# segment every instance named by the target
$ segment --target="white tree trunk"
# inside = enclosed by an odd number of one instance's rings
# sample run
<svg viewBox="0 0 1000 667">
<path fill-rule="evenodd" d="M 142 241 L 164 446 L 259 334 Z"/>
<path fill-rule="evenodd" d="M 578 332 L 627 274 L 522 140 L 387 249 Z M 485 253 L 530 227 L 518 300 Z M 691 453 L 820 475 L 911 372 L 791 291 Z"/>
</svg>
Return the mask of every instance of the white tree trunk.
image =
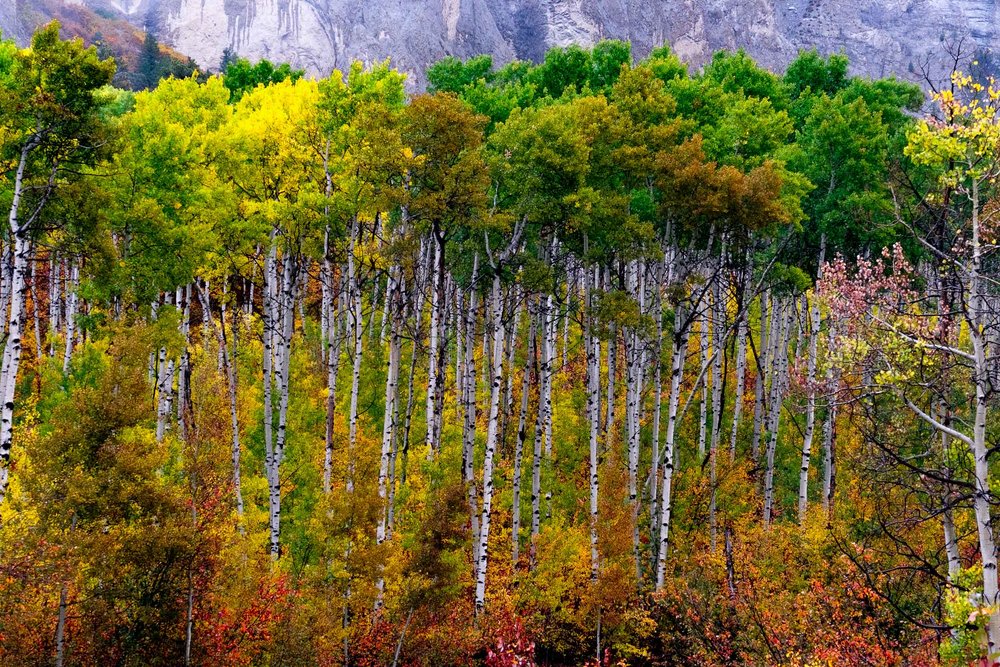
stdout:
<svg viewBox="0 0 1000 667">
<path fill-rule="evenodd" d="M 526 441 L 527 415 L 531 388 L 532 368 L 534 363 L 539 314 L 529 306 L 529 329 L 525 361 L 521 386 L 521 398 L 517 436 L 514 455 L 512 510 L 512 563 L 516 567 L 520 555 L 521 489 L 522 467 L 524 445 Z"/>
<path fill-rule="evenodd" d="M 773 303 L 769 310 L 770 295 L 766 292 L 760 297 L 760 347 L 755 350 L 755 364 L 756 370 L 752 444 L 752 458 L 755 464 L 759 464 L 761 438 L 763 434 L 763 424 L 766 410 L 765 397 L 765 388 L 770 346 L 770 331 L 774 328 Z"/>
<path fill-rule="evenodd" d="M 815 389 L 820 318 L 818 299 L 814 298 L 810 310 L 810 322 L 811 328 L 809 342 L 807 370 L 807 390 L 806 425 L 802 449 L 799 479 L 798 502 L 798 516 L 800 524 L 804 523 L 806 518 L 808 498 L 808 484 L 811 452 L 815 429 L 816 393 Z"/>
<path fill-rule="evenodd" d="M 49 258 L 48 295 L 48 328 L 47 332 L 48 346 L 48 356 L 53 357 L 55 353 L 55 340 L 59 333 L 61 310 L 60 306 L 61 292 L 59 288 L 60 266 L 56 253 L 52 252 Z M 0 267 L 0 274 L 2 274 L 2 267 Z"/>
<path fill-rule="evenodd" d="M 819 299 L 814 295 L 809 310 L 809 320 L 810 324 L 807 369 L 807 392 L 806 425 L 802 451 L 799 482 L 798 513 L 800 525 L 804 523 L 806 517 L 808 498 L 808 481 L 811 453 L 815 429 L 816 413 L 816 387 L 817 358 L 820 321 Z M 821 238 L 818 262 L 817 282 L 822 279 L 822 273 L 825 260 L 826 238 L 824 233 Z"/>
<path fill-rule="evenodd" d="M 31 247 L 30 239 L 26 233 L 15 231 L 14 255 L 10 313 L 8 324 L 8 336 L 5 351 L 9 350 L 9 354 L 5 354 L 0 372 L 0 388 L 2 392 L 0 415 L 0 503 L 4 500 L 9 480 L 9 469 L 13 435 L 13 414 L 16 384 L 21 355 L 25 304 Z M 12 213 L 12 221 L 16 219 Z"/>
<path fill-rule="evenodd" d="M 65 337 L 65 341 L 63 361 L 63 373 L 68 374 L 70 365 L 76 328 L 76 320 L 78 305 L 79 261 L 71 261 L 66 289 L 67 295 Z"/>
<path fill-rule="evenodd" d="M 736 386 L 734 397 L 734 408 L 729 446 L 730 460 L 735 460 L 737 437 L 743 408 L 746 379 L 746 366 L 748 327 L 746 313 L 741 310 L 738 314 L 737 335 Z"/>
<path fill-rule="evenodd" d="M 433 268 L 430 333 L 427 389 L 426 404 L 426 422 L 427 430 L 425 439 L 427 447 L 427 459 L 431 460 L 434 456 L 438 446 L 435 429 L 437 404 L 439 339 L 440 335 L 444 272 L 443 247 L 435 232 L 431 239 Z"/>
<path fill-rule="evenodd" d="M 363 319 L 362 296 L 355 255 L 355 249 L 358 236 L 360 223 L 356 215 L 353 223 L 347 258 L 348 304 L 351 315 L 351 324 L 353 328 L 352 377 L 348 422 L 347 476 L 346 489 L 350 494 L 354 489 L 354 451 L 357 437 L 358 419 L 358 398 L 363 347 L 364 323 Z"/>
<path fill-rule="evenodd" d="M 268 501 L 270 540 L 269 549 L 272 559 L 278 559 L 280 547 L 280 480 L 274 443 L 273 414 L 274 360 L 274 346 L 278 337 L 276 330 L 279 326 L 279 312 L 277 292 L 277 250 L 276 241 L 277 229 L 271 231 L 270 246 L 265 260 L 263 324 L 264 350 L 263 369 L 264 403 L 265 470 L 268 483 Z"/>
<path fill-rule="evenodd" d="M 709 393 L 709 383 L 707 379 L 701 383 L 701 391 L 699 425 L 698 448 L 699 460 L 703 460 L 706 454 L 707 424 Z M 702 310 L 699 320 L 699 334 L 700 368 L 707 368 L 709 361 L 709 335 L 708 330 L 709 322 L 708 311 L 709 307 L 707 303 L 701 303 Z"/>
<path fill-rule="evenodd" d="M 832 506 L 835 481 L 835 442 L 836 420 L 838 408 L 837 397 L 839 390 L 839 377 L 831 364 L 827 373 L 827 384 L 830 385 L 827 412 L 823 426 L 823 442 L 824 462 L 822 500 L 823 512 L 829 519 Z M 831 327 L 829 338 L 833 339 L 835 335 Z"/>
<path fill-rule="evenodd" d="M 342 344 L 341 307 L 333 305 L 335 301 L 339 304 L 343 304 L 343 299 L 339 298 L 339 281 L 336 281 L 324 296 L 325 302 L 321 310 L 328 313 L 325 331 L 326 349 L 325 356 L 327 380 L 327 387 L 324 459 L 324 493 L 329 493 L 331 489 L 332 466 L 336 404 L 336 394 Z M 329 279 L 334 280 L 331 267 Z"/>
<path fill-rule="evenodd" d="M 973 179 L 972 202 L 972 260 L 969 269 L 969 299 L 966 316 L 974 356 L 975 412 L 973 427 L 972 451 L 975 461 L 975 480 L 974 509 L 976 518 L 983 572 L 983 605 L 990 608 L 987 632 L 990 655 L 1000 648 L 1000 591 L 998 580 L 996 544 L 992 526 L 990 476 L 987 438 L 988 392 L 992 389 L 983 336 L 983 302 L 981 268 L 982 243 L 979 216 L 979 200 L 978 181 Z"/>
<path fill-rule="evenodd" d="M 589 437 L 589 473 L 590 501 L 589 505 L 591 562 L 591 580 L 597 581 L 600 569 L 598 535 L 599 507 L 599 480 L 600 378 L 599 353 L 596 340 L 592 330 L 593 307 L 589 271 L 584 280 L 586 315 L 584 336 L 587 360 L 587 370 Z M 595 268 L 595 285 L 599 279 L 599 268 Z"/>
<path fill-rule="evenodd" d="M 773 361 L 769 411 L 769 417 L 767 425 L 768 439 L 764 486 L 764 497 L 763 520 L 766 527 L 770 526 L 772 518 L 774 501 L 774 478 L 775 456 L 779 433 L 781 411 L 788 371 L 788 359 L 787 355 L 788 339 L 794 314 L 794 306 L 788 302 L 774 308 L 774 319 L 776 323 L 773 351 Z"/>
<path fill-rule="evenodd" d="M 174 382 L 174 359 L 166 357 L 167 352 L 165 348 L 161 348 L 159 354 L 158 379 L 157 394 L 158 392 L 156 438 L 158 442 L 162 440 L 169 425 L 168 421 L 172 411 L 173 388 Z M 174 299 L 172 293 L 167 293 L 164 298 L 166 305 L 173 306 Z"/>
<path fill-rule="evenodd" d="M 669 526 L 672 508 L 672 480 L 674 465 L 674 447 L 681 388 L 681 383 L 687 351 L 689 329 L 685 327 L 680 331 L 675 331 L 673 335 L 674 341 L 672 356 L 670 390 L 663 458 L 663 476 L 660 500 L 660 514 L 656 576 L 656 590 L 662 590 L 665 583 L 666 573 L 666 560 L 669 547 Z M 675 323 L 683 322 L 683 314 L 679 305 L 675 311 Z"/>
<path fill-rule="evenodd" d="M 718 447 L 720 443 L 723 401 L 723 363 L 727 318 L 726 304 L 723 298 L 721 278 L 717 276 L 713 284 L 712 293 L 711 343 L 712 351 L 711 388 L 711 424 L 709 453 L 710 461 L 710 483 L 711 491 L 709 517 L 710 546 L 712 553 L 716 553 L 717 537 L 716 496 Z"/>
<path fill-rule="evenodd" d="M 388 479 L 396 425 L 397 412 L 396 405 L 398 393 L 402 341 L 401 330 L 402 322 L 400 285 L 398 276 L 402 272 L 397 265 L 390 269 L 385 310 L 390 313 L 391 330 L 389 355 L 385 394 L 385 407 L 383 423 L 381 454 L 378 483 L 378 492 L 383 505 L 376 534 L 376 544 L 381 544 L 386 540 L 389 515 L 388 496 Z M 384 581 L 380 575 L 378 583 L 379 604 L 384 586 Z"/>
<path fill-rule="evenodd" d="M 504 339 L 503 302 L 499 275 L 494 274 L 492 296 L 493 305 L 492 328 L 493 333 L 492 350 L 492 379 L 490 397 L 490 407 L 483 470 L 482 513 L 479 539 L 478 539 L 475 606 L 478 613 L 484 609 L 486 580 L 488 565 L 488 545 L 494 484 L 493 476 L 494 460 L 497 438 L 501 388 L 503 376 L 503 345 Z"/>
</svg>

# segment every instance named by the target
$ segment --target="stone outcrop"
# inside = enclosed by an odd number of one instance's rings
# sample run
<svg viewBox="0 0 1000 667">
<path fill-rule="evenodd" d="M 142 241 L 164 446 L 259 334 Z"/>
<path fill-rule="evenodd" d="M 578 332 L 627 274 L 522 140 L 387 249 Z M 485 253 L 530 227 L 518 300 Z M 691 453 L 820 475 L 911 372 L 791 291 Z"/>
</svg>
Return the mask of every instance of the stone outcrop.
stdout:
<svg viewBox="0 0 1000 667">
<path fill-rule="evenodd" d="M 410 74 L 413 87 L 422 85 L 425 65 L 445 55 L 468 56 L 489 52 L 499 63 L 515 58 L 538 59 L 550 45 L 590 44 L 602 38 L 630 39 L 638 57 L 666 41 L 694 67 L 705 62 L 716 49 L 744 48 L 767 67 L 780 68 L 802 48 L 816 47 L 823 53 L 846 51 L 856 72 L 877 77 L 892 73 L 905 78 L 921 80 L 927 62 L 932 76 L 940 79 L 947 66 L 947 51 L 960 43 L 965 55 L 991 62 L 993 49 L 1000 46 L 996 0 L 77 0 L 100 12 L 116 12 L 137 25 L 151 25 L 159 38 L 210 70 L 216 68 L 226 47 L 244 57 L 288 61 L 315 74 L 348 67 L 352 60 L 374 61 L 392 57 L 394 65 Z M 21 34 L 4 24 L 7 5 L 32 0 L 0 0 L 0 25 L 9 34 Z"/>
</svg>

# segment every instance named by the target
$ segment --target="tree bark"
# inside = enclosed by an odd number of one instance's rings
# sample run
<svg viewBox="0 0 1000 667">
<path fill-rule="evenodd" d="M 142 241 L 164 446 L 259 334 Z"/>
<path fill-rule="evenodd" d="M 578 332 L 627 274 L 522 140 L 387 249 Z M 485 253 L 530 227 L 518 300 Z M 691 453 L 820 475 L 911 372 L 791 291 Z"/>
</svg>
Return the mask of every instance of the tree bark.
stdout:
<svg viewBox="0 0 1000 667">
<path fill-rule="evenodd" d="M 475 606 L 478 614 L 483 611 L 485 604 L 485 590 L 488 565 L 488 543 L 491 520 L 492 499 L 494 487 L 493 473 L 495 452 L 498 433 L 498 426 L 501 386 L 503 375 L 503 347 L 504 339 L 503 302 L 499 275 L 495 274 L 493 279 L 492 298 L 493 313 L 491 326 L 493 331 L 492 350 L 492 378 L 490 398 L 490 407 L 483 468 L 483 485 L 482 514 L 477 554 L 478 564 L 476 575 L 476 589 Z"/>
</svg>

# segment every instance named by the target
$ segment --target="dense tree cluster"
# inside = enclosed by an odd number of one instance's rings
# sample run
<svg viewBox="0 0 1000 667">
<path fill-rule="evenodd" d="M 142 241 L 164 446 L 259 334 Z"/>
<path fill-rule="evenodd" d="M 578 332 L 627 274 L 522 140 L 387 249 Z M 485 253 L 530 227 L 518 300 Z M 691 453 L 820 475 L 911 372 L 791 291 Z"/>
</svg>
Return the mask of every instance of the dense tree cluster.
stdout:
<svg viewBox="0 0 1000 667">
<path fill-rule="evenodd" d="M 720 53 L 694 74 L 665 46 L 638 63 L 624 42 L 550 50 L 540 64 L 444 59 L 429 70 L 430 93 L 407 96 L 402 75 L 384 63 L 315 80 L 287 67 L 232 59 L 222 76 L 171 78 L 135 95 L 110 87 L 115 65 L 50 25 L 25 50 L 0 42 L 0 198 L 9 214 L 0 252 L 0 310 L 5 334 L 0 379 L 0 658 L 4 665 L 417 665 L 966 664 L 999 648 L 1000 620 L 993 496 L 1000 313 L 997 263 L 1000 90 L 956 73 L 930 118 L 918 121 L 925 97 L 910 83 L 850 77 L 845 57 L 804 52 L 779 77 L 740 53 Z"/>
</svg>

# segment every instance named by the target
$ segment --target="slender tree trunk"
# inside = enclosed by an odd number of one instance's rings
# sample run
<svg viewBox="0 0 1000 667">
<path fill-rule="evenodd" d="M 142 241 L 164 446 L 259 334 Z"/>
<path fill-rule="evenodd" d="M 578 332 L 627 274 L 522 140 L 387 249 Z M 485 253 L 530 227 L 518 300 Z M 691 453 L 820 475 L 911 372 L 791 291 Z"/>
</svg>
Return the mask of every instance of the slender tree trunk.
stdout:
<svg viewBox="0 0 1000 667">
<path fill-rule="evenodd" d="M 349 409 L 346 489 L 349 493 L 354 491 L 354 471 L 355 449 L 358 425 L 358 399 L 363 346 L 364 323 L 363 319 L 362 296 L 355 255 L 355 249 L 360 231 L 360 220 L 355 216 L 352 226 L 351 240 L 347 259 L 348 299 L 353 329 L 352 379 Z"/>
<path fill-rule="evenodd" d="M 176 297 L 181 313 L 180 331 L 184 342 L 178 365 L 177 400 L 176 412 L 180 437 L 186 442 L 188 438 L 189 421 L 190 387 L 190 309 L 191 287 L 190 284 L 176 289 Z"/>
<path fill-rule="evenodd" d="M 274 374 L 274 346 L 277 339 L 276 329 L 279 325 L 277 298 L 277 247 L 276 242 L 277 228 L 271 231 L 270 245 L 265 262 L 264 309 L 264 358 L 263 362 L 264 410 L 265 466 L 269 492 L 269 516 L 270 544 L 269 549 L 272 559 L 278 559 L 280 545 L 280 481 L 277 458 L 274 443 L 273 400 Z"/>
<path fill-rule="evenodd" d="M 536 415 L 534 432 L 532 474 L 532 486 L 531 497 L 532 507 L 530 564 L 533 569 L 536 561 L 536 539 L 540 532 L 542 490 L 541 485 L 541 471 L 543 451 L 543 437 L 545 428 L 544 386 L 546 381 L 545 360 L 548 332 L 544 331 L 546 318 L 544 302 L 540 298 L 539 302 L 540 308 L 539 318 L 543 323 L 543 351 L 539 379 L 541 386 L 539 390 L 539 403 Z"/>
<path fill-rule="evenodd" d="M 649 531 L 651 543 L 655 538 L 656 532 L 660 474 L 660 448 L 662 404 L 662 352 L 663 326 L 662 297 L 663 279 L 666 272 L 664 264 L 660 264 L 657 268 L 656 277 L 656 285 L 654 293 L 654 315 L 657 326 L 657 335 L 654 344 L 654 379 L 653 402 L 652 441 L 652 452 L 649 476 L 650 501 L 649 518 Z"/>
<path fill-rule="evenodd" d="M 643 368 L 645 343 L 637 330 L 631 327 L 627 334 L 626 356 L 627 360 L 627 399 L 626 415 L 628 447 L 628 467 L 629 501 L 632 512 L 633 542 L 633 553 L 637 579 L 641 577 L 638 483 L 640 452 L 641 399 L 643 390 L 644 374 Z M 633 261 L 629 269 L 629 288 L 638 303 L 640 316 L 645 313 L 645 291 L 644 280 L 645 270 L 638 261 Z"/>
<path fill-rule="evenodd" d="M 734 410 L 729 444 L 730 460 L 735 460 L 736 452 L 737 437 L 743 408 L 746 376 L 746 363 L 748 330 L 746 313 L 741 308 L 738 313 L 737 336 L 736 385 L 734 397 Z M 742 299 L 738 305 L 742 307 Z M 747 296 L 744 291 L 743 299 Z"/>
<path fill-rule="evenodd" d="M 799 482 L 798 513 L 800 525 L 805 522 L 808 499 L 808 480 L 812 445 L 814 436 L 816 416 L 816 380 L 820 315 L 818 298 L 814 296 L 809 310 L 810 328 L 807 368 L 807 393 L 806 424 L 802 451 Z M 826 238 L 824 233 L 821 238 L 818 262 L 819 269 L 817 277 L 817 281 L 821 280 L 825 258 Z"/>
<path fill-rule="evenodd" d="M 959 549 L 957 533 L 951 507 L 946 507 L 942 513 L 942 523 L 944 538 L 945 549 L 947 558 L 948 572 L 948 581 L 953 584 L 957 584 L 957 578 L 961 568 L 961 561 Z"/>
<path fill-rule="evenodd" d="M 2 320 L 2 333 L 6 334 L 7 332 L 9 309 L 11 302 L 11 288 L 13 280 L 14 252 L 14 242 L 12 241 L 3 243 L 3 250 L 0 254 L 0 320 Z"/>
<path fill-rule="evenodd" d="M 983 337 L 983 311 L 984 297 L 981 283 L 982 243 L 979 214 L 979 199 L 978 180 L 972 179 L 972 257 L 968 272 L 969 296 L 966 317 L 974 360 L 973 366 L 975 389 L 974 403 L 975 411 L 973 426 L 972 451 L 974 458 L 975 491 L 973 503 L 977 526 L 983 573 L 983 605 L 990 608 L 987 630 L 989 654 L 996 652 L 1000 643 L 1000 586 L 998 580 L 996 544 L 992 526 L 989 451 L 987 440 L 988 395 L 991 389 L 991 382 Z"/>
<path fill-rule="evenodd" d="M 330 289 L 324 298 L 329 299 L 322 309 L 328 313 L 325 331 L 326 349 L 325 355 L 327 379 L 326 416 L 324 458 L 324 493 L 329 493 L 331 489 L 332 465 L 334 442 L 334 432 L 336 409 L 336 394 L 341 352 L 341 345 L 343 338 L 341 328 L 342 313 L 340 307 L 334 307 L 334 298 L 339 303 L 343 303 L 342 299 L 336 298 L 339 292 L 339 280 Z M 333 279 L 331 268 L 331 281 Z"/>
<path fill-rule="evenodd" d="M 769 309 L 770 295 L 766 292 L 760 297 L 760 348 L 755 354 L 755 364 L 756 370 L 752 444 L 752 458 L 755 464 L 759 464 L 761 438 L 763 434 L 763 424 L 766 410 L 765 397 L 766 370 L 768 366 L 768 361 L 770 346 L 770 332 L 773 328 L 773 307 Z M 767 320 L 769 313 L 771 321 Z"/>
<path fill-rule="evenodd" d="M 433 263 L 433 271 L 429 353 L 427 394 L 426 401 L 426 422 L 427 430 L 426 435 L 427 459 L 432 460 L 439 445 L 436 439 L 435 427 L 437 422 L 438 357 L 441 320 L 441 312 L 443 308 L 444 270 L 444 244 L 435 228 L 431 239 Z"/>
<path fill-rule="evenodd" d="M 823 512 L 829 522 L 831 516 L 835 486 L 835 442 L 836 420 L 838 408 L 837 397 L 839 390 L 839 377 L 831 364 L 827 372 L 827 383 L 829 387 L 827 412 L 823 426 L 823 441 L 824 463 L 822 501 Z M 835 337 L 835 333 L 832 327 L 828 338 L 832 341 Z"/>
<path fill-rule="evenodd" d="M 514 455 L 512 511 L 512 563 L 516 567 L 519 560 L 521 509 L 521 485 L 523 452 L 526 439 L 527 417 L 529 398 L 531 391 L 532 369 L 536 357 L 535 353 L 538 322 L 538 314 L 529 305 L 529 330 L 526 355 L 521 387 L 521 399 L 517 437 Z"/>
<path fill-rule="evenodd" d="M 287 413 L 289 401 L 291 344 L 294 333 L 294 314 L 298 281 L 298 258 L 289 250 L 283 259 L 283 273 L 281 285 L 282 295 L 279 303 L 281 328 L 278 371 L 277 378 L 279 393 L 279 410 L 275 444 L 276 472 L 283 460 L 287 431 Z"/>
<path fill-rule="evenodd" d="M 589 270 L 584 281 L 584 298 L 586 309 L 584 325 L 584 334 L 587 359 L 588 413 L 589 423 L 589 473 L 590 501 L 589 505 L 591 561 L 591 580 L 597 581 L 600 569 L 598 535 L 599 507 L 599 482 L 600 380 L 599 354 L 592 328 L 593 306 Z M 599 279 L 599 268 L 594 268 L 595 285 Z"/>
<path fill-rule="evenodd" d="M 699 460 L 704 460 L 706 452 L 707 425 L 709 394 L 709 383 L 707 380 L 701 383 L 700 411 L 699 422 L 698 451 Z M 707 304 L 703 304 L 699 322 L 700 368 L 706 368 L 709 362 L 709 344 L 708 329 L 709 321 Z"/>
<path fill-rule="evenodd" d="M 509 418 L 512 412 L 513 400 L 514 359 L 516 350 L 517 336 L 520 330 L 520 319 L 524 300 L 520 298 L 515 287 L 512 306 L 513 312 L 513 321 L 505 339 L 506 363 L 508 370 L 501 412 L 501 435 L 500 442 L 502 447 L 506 447 Z"/>
<path fill-rule="evenodd" d="M 10 312 L 8 323 L 8 335 L 3 363 L 0 367 L 0 440 L 0 504 L 4 500 L 9 480 L 9 471 L 13 434 L 13 415 L 16 385 L 21 357 L 23 328 L 25 319 L 25 306 L 30 258 L 32 247 L 28 230 L 22 229 L 18 223 L 16 199 L 20 191 L 15 187 L 15 204 L 12 208 L 10 220 L 14 238 L 14 251 Z M 18 182 L 23 171 L 23 166 L 18 171 Z"/>
<path fill-rule="evenodd" d="M 723 403 L 723 387 L 724 377 L 722 365 L 726 347 L 724 338 L 727 325 L 727 312 L 722 290 L 721 271 L 714 281 L 712 292 L 713 315 L 711 319 L 711 335 L 712 357 L 711 384 L 711 425 L 709 453 L 710 461 L 710 487 L 711 491 L 709 517 L 710 548 L 712 553 L 716 553 L 717 535 L 717 500 L 716 496 L 717 481 L 718 448 L 720 443 Z"/>
<path fill-rule="evenodd" d="M 402 340 L 401 324 L 402 314 L 399 278 L 402 269 L 395 265 L 390 271 L 387 293 L 386 309 L 390 314 L 391 326 L 389 355 L 385 395 L 385 407 L 383 425 L 381 454 L 378 484 L 379 496 L 383 504 L 382 512 L 376 534 L 376 544 L 381 544 L 386 540 L 389 511 L 388 500 L 388 479 L 393 443 L 395 439 L 395 433 L 397 412 L 396 407 Z M 380 575 L 378 583 L 379 605 L 384 587 L 384 581 Z"/>
<path fill-rule="evenodd" d="M 40 316 L 38 311 L 39 305 L 39 297 L 37 289 L 35 285 L 36 281 L 32 280 L 30 286 L 30 293 L 32 305 L 32 310 L 33 330 L 35 342 L 35 353 L 36 361 L 40 362 L 44 355 L 41 334 Z"/>
<path fill-rule="evenodd" d="M 48 356 L 53 357 L 55 353 L 55 340 L 59 333 L 60 325 L 60 296 L 61 292 L 59 288 L 60 270 L 60 264 L 56 253 L 52 252 L 49 258 L 48 299 L 48 321 L 47 328 Z M 0 266 L 0 275 L 4 272 Z"/>
<path fill-rule="evenodd" d="M 463 316 L 468 340 L 466 340 L 463 377 L 465 382 L 463 394 L 464 407 L 463 440 L 463 456 L 462 467 L 470 514 L 470 522 L 473 544 L 473 563 L 478 567 L 478 556 L 480 521 L 478 503 L 478 496 L 475 479 L 475 440 L 477 421 L 477 376 L 475 358 L 475 340 L 477 301 L 478 293 L 475 286 L 478 275 L 478 254 L 474 259 L 472 278 L 473 287 L 469 295 L 469 307 Z"/>
<path fill-rule="evenodd" d="M 68 375 L 70 365 L 76 328 L 76 320 L 78 303 L 79 261 L 70 261 L 69 278 L 66 285 L 67 297 L 64 356 L 63 361 L 63 373 Z"/>
<path fill-rule="evenodd" d="M 611 336 L 608 342 L 607 359 L 608 375 L 606 401 L 606 418 L 604 426 L 604 435 L 610 439 L 614 431 L 615 419 L 615 393 L 617 373 L 616 365 L 618 353 L 618 328 L 612 324 L 611 331 Z"/>
<path fill-rule="evenodd" d="M 674 341 L 671 371 L 671 381 L 663 459 L 663 475 L 660 504 L 660 522 L 658 540 L 659 540 L 657 561 L 656 590 L 662 590 L 666 576 L 666 561 L 669 545 L 669 526 L 672 508 L 672 481 L 674 465 L 674 446 L 681 389 L 681 382 L 687 350 L 689 330 L 685 327 L 680 331 L 675 331 L 673 335 Z M 675 313 L 675 322 L 683 322 L 683 314 L 679 305 Z"/>
<path fill-rule="evenodd" d="M 492 499 L 494 487 L 493 472 L 495 451 L 498 433 L 498 425 L 501 385 L 503 377 L 503 344 L 504 340 L 503 303 L 499 274 L 494 274 L 492 295 L 493 305 L 492 328 L 493 335 L 492 348 L 492 378 L 490 398 L 490 408 L 484 459 L 482 515 L 477 555 L 479 564 L 477 569 L 475 606 L 478 614 L 483 611 L 485 603 L 485 590 L 488 565 L 488 543 L 491 519 Z"/>
<path fill-rule="evenodd" d="M 555 352 L 555 320 L 553 316 L 553 297 L 550 293 L 545 299 L 542 313 L 544 332 L 543 350 L 541 371 L 540 408 L 542 414 L 543 434 L 546 460 L 551 463 L 553 456 L 553 410 L 552 395 Z M 547 497 L 551 498 L 551 491 L 547 491 Z"/>
<path fill-rule="evenodd" d="M 770 413 L 767 426 L 768 438 L 764 487 L 764 501 L 763 518 L 765 527 L 769 527 L 771 523 L 774 503 L 774 478 L 775 456 L 779 433 L 781 409 L 788 369 L 787 347 L 789 334 L 794 313 L 794 305 L 786 303 L 774 308 L 774 318 L 778 324 L 775 331 L 772 379 L 770 398 Z"/>
</svg>

